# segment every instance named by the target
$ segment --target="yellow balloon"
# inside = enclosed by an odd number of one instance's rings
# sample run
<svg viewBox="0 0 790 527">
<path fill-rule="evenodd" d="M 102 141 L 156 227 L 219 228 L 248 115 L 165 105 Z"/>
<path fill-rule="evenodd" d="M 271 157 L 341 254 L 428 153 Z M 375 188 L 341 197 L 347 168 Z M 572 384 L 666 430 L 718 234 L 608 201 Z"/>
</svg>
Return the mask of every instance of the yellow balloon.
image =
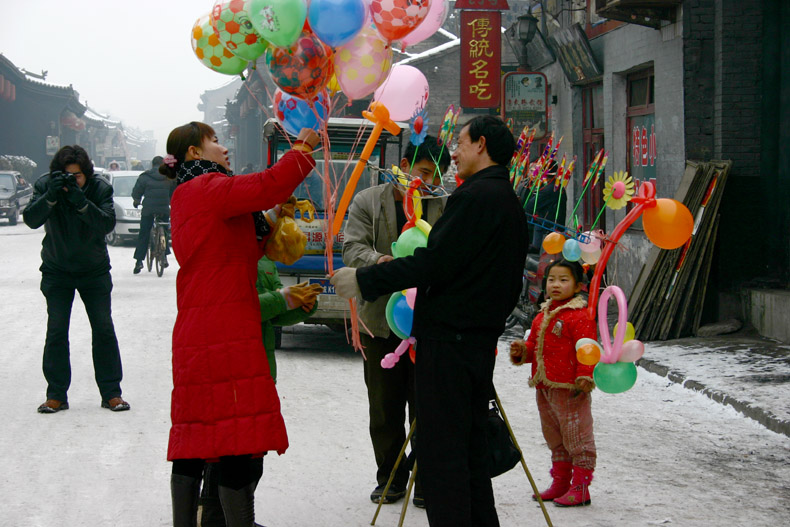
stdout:
<svg viewBox="0 0 790 527">
<path fill-rule="evenodd" d="M 335 74 L 333 74 L 327 85 L 329 91 L 331 96 L 333 96 L 342 91 Z"/>
<path fill-rule="evenodd" d="M 582 252 L 581 257 L 584 262 L 590 265 L 596 264 L 600 258 L 602 252 L 600 249 L 593 252 Z"/>
<path fill-rule="evenodd" d="M 627 342 L 635 338 L 635 329 L 632 323 L 627 322 L 625 333 L 625 337 L 623 342 Z M 618 324 L 616 323 L 613 330 L 614 335 L 615 339 L 617 336 Z"/>
</svg>

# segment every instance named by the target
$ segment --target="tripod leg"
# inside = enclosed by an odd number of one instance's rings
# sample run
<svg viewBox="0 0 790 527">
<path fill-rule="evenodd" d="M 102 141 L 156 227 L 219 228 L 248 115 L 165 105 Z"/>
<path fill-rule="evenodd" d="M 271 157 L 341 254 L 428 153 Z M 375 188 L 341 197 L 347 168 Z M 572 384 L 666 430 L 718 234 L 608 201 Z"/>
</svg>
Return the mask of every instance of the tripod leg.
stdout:
<svg viewBox="0 0 790 527">
<path fill-rule="evenodd" d="M 396 472 L 403 457 L 406 449 L 414 432 L 416 424 L 416 419 L 412 421 L 409 432 L 397 459 L 391 472 L 391 474 L 380 499 L 377 508 L 370 525 L 375 525 L 375 522 L 379 513 L 385 497 L 395 476 Z M 408 493 L 406 498 L 408 501 Z"/>
<path fill-rule="evenodd" d="M 409 480 L 405 497 L 398 525 L 398 527 L 402 527 L 404 522 L 409 500 L 411 496 L 413 487 L 415 481 L 417 470 L 417 464 L 416 460 L 415 460 L 411 475 Z"/>
<path fill-rule="evenodd" d="M 527 477 L 529 481 L 546 520 L 548 527 L 553 527 L 550 518 L 543 502 L 540 496 L 540 492 L 537 487 L 527 467 L 523 454 L 514 434 L 497 393 L 494 390 L 494 398 L 504 421 L 510 434 L 512 440 L 517 449 L 522 452 L 521 463 L 525 471 Z"/>
</svg>

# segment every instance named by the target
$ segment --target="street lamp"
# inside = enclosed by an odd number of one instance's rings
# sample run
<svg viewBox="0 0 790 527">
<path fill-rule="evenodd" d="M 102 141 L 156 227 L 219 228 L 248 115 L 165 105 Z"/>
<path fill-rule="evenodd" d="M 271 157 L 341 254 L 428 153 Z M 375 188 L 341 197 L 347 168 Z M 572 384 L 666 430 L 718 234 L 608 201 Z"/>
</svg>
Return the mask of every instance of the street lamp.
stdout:
<svg viewBox="0 0 790 527">
<path fill-rule="evenodd" d="M 505 34 L 510 46 L 518 60 L 520 69 L 528 70 L 529 66 L 527 58 L 527 46 L 533 39 L 537 31 L 538 23 L 538 19 L 531 14 L 531 7 L 529 12 L 518 17 L 516 22 L 507 29 Z"/>
</svg>

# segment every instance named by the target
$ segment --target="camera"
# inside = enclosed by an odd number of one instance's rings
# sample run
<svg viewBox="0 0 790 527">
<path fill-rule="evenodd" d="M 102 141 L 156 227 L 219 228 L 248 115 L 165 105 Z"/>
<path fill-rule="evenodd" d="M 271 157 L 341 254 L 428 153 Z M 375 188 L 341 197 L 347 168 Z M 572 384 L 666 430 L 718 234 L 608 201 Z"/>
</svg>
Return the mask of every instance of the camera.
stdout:
<svg viewBox="0 0 790 527">
<path fill-rule="evenodd" d="M 77 185 L 77 183 L 76 176 L 72 173 L 66 173 L 65 176 L 66 181 L 67 185 L 71 186 L 72 185 Z"/>
</svg>

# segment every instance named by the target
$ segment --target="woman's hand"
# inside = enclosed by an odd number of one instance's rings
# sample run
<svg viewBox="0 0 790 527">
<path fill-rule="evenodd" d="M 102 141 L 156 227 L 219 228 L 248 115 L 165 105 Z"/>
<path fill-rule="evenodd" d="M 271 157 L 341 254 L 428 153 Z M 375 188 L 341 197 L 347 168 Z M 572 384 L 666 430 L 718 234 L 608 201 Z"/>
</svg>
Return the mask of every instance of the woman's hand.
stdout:
<svg viewBox="0 0 790 527">
<path fill-rule="evenodd" d="M 307 128 L 303 128 L 300 132 L 297 138 L 297 142 L 301 141 L 305 144 L 310 147 L 311 151 L 315 149 L 320 140 L 319 136 L 313 129 Z"/>
</svg>

